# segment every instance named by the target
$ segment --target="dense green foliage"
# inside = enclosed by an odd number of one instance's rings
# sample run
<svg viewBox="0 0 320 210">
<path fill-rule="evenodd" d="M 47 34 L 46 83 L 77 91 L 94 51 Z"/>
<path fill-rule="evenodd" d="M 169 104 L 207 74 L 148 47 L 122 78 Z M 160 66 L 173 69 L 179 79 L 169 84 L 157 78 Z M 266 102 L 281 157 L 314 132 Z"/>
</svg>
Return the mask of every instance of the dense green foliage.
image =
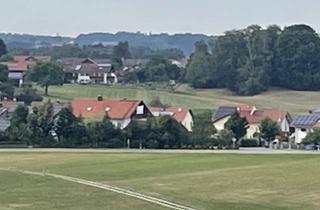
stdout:
<svg viewBox="0 0 320 210">
<path fill-rule="evenodd" d="M 161 149 L 180 148 L 184 145 L 189 145 L 189 139 L 188 134 L 184 127 L 171 117 L 169 116 L 162 116 L 157 118 L 150 118 L 145 122 L 141 122 L 135 121 L 126 129 L 127 137 L 130 141 L 130 147 L 135 148 L 152 148 Z"/>
<path fill-rule="evenodd" d="M 14 95 L 14 86 L 9 82 L 8 73 L 9 73 L 8 68 L 6 65 L 1 65 L 0 63 L 0 99 L 3 100 L 5 98 L 9 99 L 13 99 Z"/>
<path fill-rule="evenodd" d="M 172 80 L 179 80 L 184 74 L 184 70 L 180 68 L 176 65 L 174 64 L 168 59 L 159 55 L 155 56 L 153 56 L 142 69 L 142 70 L 138 72 L 136 77 L 137 77 L 140 82 L 148 82 L 153 81 L 160 82 Z"/>
<path fill-rule="evenodd" d="M 259 141 L 256 139 L 242 139 L 240 143 L 241 143 L 241 147 L 259 147 L 260 145 L 259 146 Z"/>
<path fill-rule="evenodd" d="M 43 97 L 37 94 L 37 89 L 33 88 L 31 87 L 33 86 L 25 86 L 17 91 L 16 92 L 15 96 L 17 100 L 18 101 L 22 101 L 26 104 L 24 105 L 31 105 L 32 102 L 37 101 L 42 101 L 43 99 Z"/>
<path fill-rule="evenodd" d="M 60 65 L 56 63 L 50 62 L 41 62 L 39 63 L 38 63 L 30 69 L 27 73 L 27 77 L 29 81 L 35 82 L 39 85 L 43 87 L 45 87 L 45 95 L 48 95 L 48 89 L 50 85 L 62 85 L 64 81 L 64 76 L 63 67 Z"/>
<path fill-rule="evenodd" d="M 320 145 L 320 130 L 319 128 L 315 128 L 313 132 L 309 132 L 307 136 L 304 139 L 302 143 L 306 145 L 311 144 L 313 144 Z"/>
<path fill-rule="evenodd" d="M 100 122 L 93 122 L 85 124 L 82 118 L 74 116 L 70 107 L 61 109 L 58 113 L 54 113 L 53 104 L 49 101 L 40 106 L 33 108 L 31 113 L 28 107 L 20 104 L 11 117 L 11 126 L 6 130 L 5 134 L 8 140 L 12 142 L 18 142 L 25 143 L 31 146 L 48 147 L 80 147 L 103 148 L 123 148 L 127 147 L 136 148 L 149 148 L 158 149 L 181 148 L 186 145 L 190 144 L 190 135 L 184 127 L 170 116 L 163 116 L 154 118 L 150 118 L 146 121 L 133 121 L 125 130 L 121 130 L 114 125 L 107 117 Z"/>
<path fill-rule="evenodd" d="M 264 118 L 260 123 L 260 134 L 262 138 L 263 139 L 269 143 L 270 143 L 275 139 L 276 135 L 278 135 L 280 131 L 280 128 L 277 123 L 273 121 L 273 120 L 269 118 Z"/>
<path fill-rule="evenodd" d="M 1 38 L 0 40 L 0 57 L 1 57 L 6 54 L 7 54 L 7 48 L 3 40 Z"/>
<path fill-rule="evenodd" d="M 226 129 L 227 129 L 233 132 L 234 136 L 237 140 L 239 140 L 247 134 L 248 124 L 246 118 L 242 118 L 239 113 L 240 112 L 235 112 L 235 113 L 231 115 L 230 119 L 227 121 L 225 125 Z"/>
<path fill-rule="evenodd" d="M 129 44 L 126 40 L 126 42 L 119 42 L 118 45 L 114 46 L 113 49 L 113 57 L 115 58 L 126 59 L 131 57 L 131 55 L 129 49 Z"/>
<path fill-rule="evenodd" d="M 306 25 L 295 25 L 282 29 L 277 26 L 271 26 L 265 29 L 256 25 L 252 25 L 245 29 L 226 32 L 224 36 L 219 36 L 215 42 L 209 46 L 213 48 L 209 50 L 205 42 L 200 42 L 196 43 L 196 49 L 191 57 L 190 62 L 187 68 L 186 80 L 194 87 L 207 88 L 226 88 L 240 95 L 254 95 L 266 90 L 271 86 L 279 86 L 291 89 L 300 90 L 320 90 L 320 37 L 312 28 Z"/>
</svg>

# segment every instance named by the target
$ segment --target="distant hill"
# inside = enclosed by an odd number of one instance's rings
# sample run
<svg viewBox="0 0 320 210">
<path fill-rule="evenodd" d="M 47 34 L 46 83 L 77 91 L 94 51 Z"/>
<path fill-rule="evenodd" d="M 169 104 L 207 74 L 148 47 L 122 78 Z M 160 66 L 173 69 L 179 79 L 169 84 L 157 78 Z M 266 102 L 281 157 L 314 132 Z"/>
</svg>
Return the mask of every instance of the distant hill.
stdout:
<svg viewBox="0 0 320 210">
<path fill-rule="evenodd" d="M 128 41 L 130 45 L 135 46 L 140 46 L 147 47 L 153 49 L 160 49 L 177 48 L 182 50 L 186 55 L 190 55 L 193 51 L 194 43 L 198 41 L 203 40 L 207 42 L 212 38 L 206 35 L 200 34 L 177 34 L 171 35 L 163 33 L 164 34 L 153 34 L 149 35 L 140 33 L 119 32 L 115 34 L 107 33 L 100 33 L 82 34 L 75 38 L 68 37 L 52 36 L 44 36 L 24 34 L 10 34 L 0 33 L 0 38 L 3 39 L 9 48 L 24 48 L 26 49 L 44 47 L 57 46 L 69 43 L 75 43 L 81 45 L 91 45 L 95 44 L 114 45 L 121 41 Z"/>
<path fill-rule="evenodd" d="M 62 45 L 70 42 L 74 39 L 70 37 L 52 36 L 42 36 L 38 35 L 22 34 L 0 33 L 0 38 L 4 40 L 6 44 L 9 48 L 23 48 L 28 49 L 42 47 L 47 47 L 57 45 Z"/>
<path fill-rule="evenodd" d="M 148 35 L 141 33 L 120 32 L 115 34 L 107 33 L 100 33 L 82 34 L 78 36 L 75 40 L 75 42 L 81 45 L 87 45 L 100 43 L 104 44 L 108 44 L 117 43 L 121 41 L 128 41 L 130 45 L 147 47 L 153 49 L 160 49 L 177 48 L 182 50 L 186 55 L 190 55 L 193 51 L 194 43 L 198 41 L 203 40 L 207 42 L 211 37 L 206 35 L 200 34 L 177 34 L 171 35 L 163 33 L 164 34 L 154 34 Z"/>
</svg>

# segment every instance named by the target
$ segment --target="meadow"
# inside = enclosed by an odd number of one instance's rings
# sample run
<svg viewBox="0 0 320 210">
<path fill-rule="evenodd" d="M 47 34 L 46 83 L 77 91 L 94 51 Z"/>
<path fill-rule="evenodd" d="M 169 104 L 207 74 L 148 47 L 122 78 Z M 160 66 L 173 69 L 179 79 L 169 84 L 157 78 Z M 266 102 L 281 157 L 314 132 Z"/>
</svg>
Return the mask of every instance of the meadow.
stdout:
<svg viewBox="0 0 320 210">
<path fill-rule="evenodd" d="M 277 155 L 221 154 L 186 154 L 124 153 L 96 153 L 14 152 L 0 152 L 0 168 L 10 168 L 65 175 L 99 182 L 120 187 L 175 202 L 198 209 L 229 210 L 316 210 L 320 209 L 320 181 L 319 177 L 320 171 L 318 164 L 320 160 L 320 155 Z M 18 172 L 0 170 L 0 210 L 13 210 L 17 209 L 30 210 L 50 209 L 61 210 L 83 210 L 87 209 L 96 210 L 104 209 L 113 210 L 127 210 L 132 209 L 161 210 L 166 208 L 150 203 L 103 190 L 44 176 L 25 175 Z"/>
<path fill-rule="evenodd" d="M 316 108 L 320 106 L 320 96 L 319 92 L 305 91 L 294 91 L 290 90 L 274 89 L 255 96 L 236 96 L 225 90 L 217 89 L 194 89 L 185 85 L 181 85 L 173 89 L 160 87 L 129 87 L 117 86 L 113 87 L 109 86 L 91 85 L 86 86 L 76 85 L 66 85 L 62 86 L 52 86 L 49 90 L 50 98 L 55 99 L 66 100 L 68 101 L 74 98 L 94 98 L 101 94 L 105 98 L 117 98 L 142 99 L 148 103 L 157 96 L 161 99 L 163 103 L 169 104 L 173 106 L 182 107 L 188 107 L 196 111 L 207 110 L 214 110 L 221 105 L 231 105 L 237 103 L 247 103 L 255 105 L 259 108 L 273 108 L 286 110 L 295 115 L 299 113 L 305 113 L 312 109 Z M 42 92 L 43 92 L 41 88 L 37 88 Z"/>
</svg>

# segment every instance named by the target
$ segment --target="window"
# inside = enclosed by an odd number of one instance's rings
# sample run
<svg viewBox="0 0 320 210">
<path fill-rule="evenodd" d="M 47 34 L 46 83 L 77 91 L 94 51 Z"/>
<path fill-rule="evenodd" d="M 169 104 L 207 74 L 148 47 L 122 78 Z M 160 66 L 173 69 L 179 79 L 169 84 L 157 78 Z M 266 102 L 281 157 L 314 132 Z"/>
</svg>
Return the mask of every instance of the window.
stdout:
<svg viewBox="0 0 320 210">
<path fill-rule="evenodd" d="M 302 132 L 306 132 L 307 130 L 304 128 L 301 129 Z"/>
<path fill-rule="evenodd" d="M 136 110 L 137 115 L 143 115 L 144 113 L 144 105 L 139 106 L 137 108 L 137 112 Z"/>
</svg>

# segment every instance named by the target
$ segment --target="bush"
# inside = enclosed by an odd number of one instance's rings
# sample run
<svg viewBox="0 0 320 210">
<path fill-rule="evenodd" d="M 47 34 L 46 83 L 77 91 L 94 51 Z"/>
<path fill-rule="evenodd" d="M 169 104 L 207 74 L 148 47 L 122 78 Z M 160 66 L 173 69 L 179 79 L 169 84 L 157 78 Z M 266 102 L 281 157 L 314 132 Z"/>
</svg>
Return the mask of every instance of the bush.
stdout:
<svg viewBox="0 0 320 210">
<path fill-rule="evenodd" d="M 256 139 L 245 139 L 241 140 L 241 147 L 259 147 L 259 141 Z"/>
</svg>

